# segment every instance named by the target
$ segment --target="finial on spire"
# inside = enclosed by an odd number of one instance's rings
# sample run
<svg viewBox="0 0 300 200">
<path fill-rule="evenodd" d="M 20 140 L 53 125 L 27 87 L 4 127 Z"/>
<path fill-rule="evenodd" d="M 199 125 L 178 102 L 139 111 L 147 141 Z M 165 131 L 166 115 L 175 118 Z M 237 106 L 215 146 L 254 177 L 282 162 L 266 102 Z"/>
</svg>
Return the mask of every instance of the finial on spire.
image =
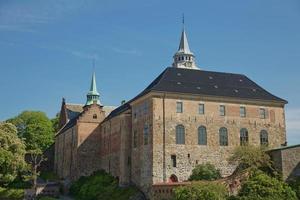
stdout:
<svg viewBox="0 0 300 200">
<path fill-rule="evenodd" d="M 173 67 L 182 68 L 194 69 L 198 69 L 195 62 L 195 57 L 193 53 L 190 50 L 186 33 L 185 28 L 185 23 L 184 12 L 182 15 L 182 26 L 183 26 L 181 35 L 180 42 L 178 50 L 173 57 L 174 58 Z"/>
<path fill-rule="evenodd" d="M 87 98 L 86 105 L 90 105 L 93 104 L 94 101 L 96 101 L 98 105 L 101 105 L 100 100 L 100 95 L 97 90 L 96 80 L 95 69 L 94 69 L 91 82 L 90 89 L 87 95 Z"/>
</svg>

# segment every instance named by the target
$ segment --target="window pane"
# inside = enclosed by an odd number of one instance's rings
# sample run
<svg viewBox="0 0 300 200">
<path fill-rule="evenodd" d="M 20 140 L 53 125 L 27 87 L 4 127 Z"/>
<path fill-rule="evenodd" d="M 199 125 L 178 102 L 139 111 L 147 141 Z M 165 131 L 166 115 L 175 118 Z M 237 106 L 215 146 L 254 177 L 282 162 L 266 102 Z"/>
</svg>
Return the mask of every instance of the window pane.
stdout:
<svg viewBox="0 0 300 200">
<path fill-rule="evenodd" d="M 260 108 L 260 117 L 261 119 L 265 119 L 266 117 L 266 110 L 264 108 Z"/>
<path fill-rule="evenodd" d="M 179 125 L 177 126 L 176 127 L 176 144 L 185 144 L 185 133 L 184 126 L 180 125 Z"/>
<path fill-rule="evenodd" d="M 207 145 L 207 135 L 206 128 L 203 126 L 202 126 L 198 128 L 198 144 L 201 145 Z"/>
<path fill-rule="evenodd" d="M 220 111 L 220 116 L 225 116 L 225 106 L 224 105 L 220 105 L 220 109 L 219 107 Z"/>
<path fill-rule="evenodd" d="M 181 102 L 177 102 L 176 105 L 176 109 L 177 113 L 182 113 L 183 111 L 183 103 Z"/>
<path fill-rule="evenodd" d="M 176 159 L 176 155 L 171 155 L 172 165 L 174 167 L 176 167 L 177 163 Z"/>
<path fill-rule="evenodd" d="M 246 108 L 244 107 L 240 107 L 240 116 L 242 117 L 246 117 Z"/>
<path fill-rule="evenodd" d="M 204 114 L 205 110 L 204 111 L 205 107 L 204 109 L 204 104 L 199 104 L 199 114 Z"/>
<path fill-rule="evenodd" d="M 248 133 L 247 129 L 244 128 L 240 130 L 240 145 L 243 146 L 248 144 Z"/>
<path fill-rule="evenodd" d="M 223 127 L 223 129 L 222 127 L 219 131 L 219 137 L 220 145 L 223 146 L 228 146 L 228 136 L 227 129 Z"/>
<path fill-rule="evenodd" d="M 263 130 L 260 132 L 260 141 L 261 145 L 269 146 L 268 145 L 269 142 L 268 141 L 268 135 L 267 131 Z"/>
</svg>

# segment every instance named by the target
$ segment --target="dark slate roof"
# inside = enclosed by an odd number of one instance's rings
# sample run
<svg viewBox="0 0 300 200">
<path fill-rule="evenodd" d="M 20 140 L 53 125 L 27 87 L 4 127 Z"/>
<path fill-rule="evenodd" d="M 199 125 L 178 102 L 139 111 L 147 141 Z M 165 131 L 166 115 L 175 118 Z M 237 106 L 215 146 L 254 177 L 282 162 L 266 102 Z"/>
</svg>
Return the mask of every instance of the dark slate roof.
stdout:
<svg viewBox="0 0 300 200">
<path fill-rule="evenodd" d="M 268 92 L 246 76 L 245 75 L 229 73 L 217 72 L 200 70 L 186 69 L 180 68 L 168 67 L 144 90 L 142 92 L 125 104 L 112 111 L 107 118 L 109 119 L 117 115 L 126 110 L 130 107 L 129 103 L 135 100 L 151 91 L 165 92 L 189 94 L 220 97 L 230 97 L 239 99 L 264 101 L 277 102 L 285 104 L 288 102 Z"/>
<path fill-rule="evenodd" d="M 264 89 L 251 80 L 245 75 L 228 73 L 197 70 L 186 69 L 169 67 L 159 76 L 159 80 L 155 80 L 148 88 L 148 90 L 165 92 L 169 92 L 191 94 L 210 96 L 225 97 L 231 97 L 241 99 L 253 100 L 272 101 L 284 103 L 287 103 L 287 101 L 275 96 Z"/>
</svg>

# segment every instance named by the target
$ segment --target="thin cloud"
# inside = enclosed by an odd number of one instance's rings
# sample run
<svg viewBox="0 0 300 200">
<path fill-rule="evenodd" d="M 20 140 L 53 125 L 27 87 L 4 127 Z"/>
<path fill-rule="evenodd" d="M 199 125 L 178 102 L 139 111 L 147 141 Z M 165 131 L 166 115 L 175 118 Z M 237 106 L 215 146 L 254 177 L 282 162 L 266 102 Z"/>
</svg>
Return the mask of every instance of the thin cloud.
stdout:
<svg viewBox="0 0 300 200">
<path fill-rule="evenodd" d="M 46 24 L 70 14 L 74 13 L 80 9 L 84 8 L 86 1 L 82 0 L 75 1 L 67 0 L 54 0 L 52 1 L 44 1 L 24 2 L 26 1 L 11 2 L 7 1 L 6 3 L 2 2 L 0 8 L 0 16 L 1 14 L 0 23 L 0 31 L 5 31 L 28 32 L 37 32 L 34 29 L 37 25 Z"/>
<path fill-rule="evenodd" d="M 135 49 L 124 49 L 116 47 L 113 47 L 111 48 L 114 52 L 122 54 L 127 54 L 139 56 L 141 55 L 141 52 Z"/>
</svg>

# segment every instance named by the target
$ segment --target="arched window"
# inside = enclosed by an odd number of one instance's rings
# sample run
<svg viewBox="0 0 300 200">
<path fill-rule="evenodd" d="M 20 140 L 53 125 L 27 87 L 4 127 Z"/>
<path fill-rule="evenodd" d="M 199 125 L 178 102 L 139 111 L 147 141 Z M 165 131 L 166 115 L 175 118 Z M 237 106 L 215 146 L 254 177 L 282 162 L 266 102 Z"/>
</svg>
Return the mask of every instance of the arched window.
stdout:
<svg viewBox="0 0 300 200">
<path fill-rule="evenodd" d="M 225 127 L 221 127 L 223 128 L 220 128 L 219 133 L 219 138 L 220 146 L 228 146 L 228 132 L 226 128 Z"/>
<path fill-rule="evenodd" d="M 248 144 L 248 130 L 246 128 L 242 128 L 240 131 L 240 145 L 243 146 Z"/>
<path fill-rule="evenodd" d="M 266 130 L 262 130 L 260 133 L 260 144 L 266 146 L 268 146 L 269 141 L 268 138 L 268 132 Z"/>
<path fill-rule="evenodd" d="M 183 125 L 177 125 L 176 128 L 176 144 L 185 144 L 185 129 Z"/>
<path fill-rule="evenodd" d="M 206 127 L 204 126 L 200 126 L 198 129 L 198 144 L 201 145 L 207 145 L 207 136 Z"/>
<path fill-rule="evenodd" d="M 93 117 L 93 119 L 97 119 L 97 114 L 94 114 Z"/>
</svg>

